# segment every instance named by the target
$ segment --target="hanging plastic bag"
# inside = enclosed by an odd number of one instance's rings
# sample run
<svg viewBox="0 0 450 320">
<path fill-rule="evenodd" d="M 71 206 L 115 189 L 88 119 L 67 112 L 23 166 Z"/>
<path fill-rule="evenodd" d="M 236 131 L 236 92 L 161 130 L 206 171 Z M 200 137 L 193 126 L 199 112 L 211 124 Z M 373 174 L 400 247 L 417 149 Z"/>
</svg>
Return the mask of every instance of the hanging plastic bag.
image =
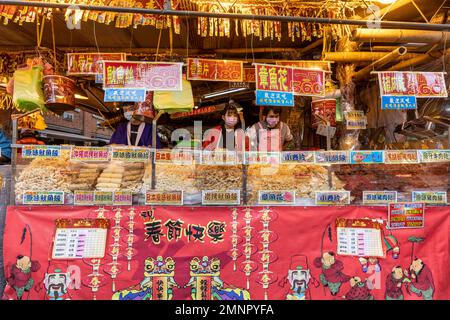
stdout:
<svg viewBox="0 0 450 320">
<path fill-rule="evenodd" d="M 155 91 L 153 101 L 154 108 L 159 111 L 165 111 L 170 114 L 178 112 L 188 112 L 192 111 L 194 107 L 194 103 L 192 89 L 190 82 L 184 79 L 183 78 L 182 85 L 182 91 Z"/>
<path fill-rule="evenodd" d="M 17 105 L 20 110 L 28 112 L 34 110 L 38 108 L 46 112 L 45 101 L 42 86 L 43 70 L 42 66 L 35 66 L 30 69 L 16 70 L 14 74 L 14 83 L 13 102 Z"/>
</svg>

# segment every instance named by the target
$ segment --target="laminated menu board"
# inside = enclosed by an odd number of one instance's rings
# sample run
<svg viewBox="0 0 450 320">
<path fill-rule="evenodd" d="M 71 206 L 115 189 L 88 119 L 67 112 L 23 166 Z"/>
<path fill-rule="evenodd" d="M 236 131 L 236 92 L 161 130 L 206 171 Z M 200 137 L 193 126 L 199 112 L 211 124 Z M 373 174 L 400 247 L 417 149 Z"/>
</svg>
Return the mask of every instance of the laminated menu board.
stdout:
<svg viewBox="0 0 450 320">
<path fill-rule="evenodd" d="M 365 257 L 385 257 L 385 251 L 383 245 L 382 236 L 383 232 L 381 223 L 370 219 L 353 219 L 337 218 L 336 223 L 337 239 L 338 243 L 337 248 L 337 253 L 341 255 Z"/>
<path fill-rule="evenodd" d="M 98 258 L 102 258 L 105 256 L 105 252 L 107 237 L 107 233 L 109 226 L 109 219 L 90 219 L 85 218 L 81 219 L 56 219 L 56 230 L 54 238 L 52 253 L 52 259 L 61 259 L 65 260 L 69 259 Z"/>
</svg>

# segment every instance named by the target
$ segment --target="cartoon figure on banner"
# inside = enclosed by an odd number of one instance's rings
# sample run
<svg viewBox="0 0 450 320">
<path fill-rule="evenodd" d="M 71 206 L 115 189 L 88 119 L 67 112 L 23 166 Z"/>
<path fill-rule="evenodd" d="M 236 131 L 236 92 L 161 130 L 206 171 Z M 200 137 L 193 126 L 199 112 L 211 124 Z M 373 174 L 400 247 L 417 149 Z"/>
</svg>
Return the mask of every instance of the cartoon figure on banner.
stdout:
<svg viewBox="0 0 450 320">
<path fill-rule="evenodd" d="M 156 260 L 149 257 L 145 259 L 144 274 L 144 279 L 137 285 L 117 292 L 113 295 L 112 300 L 172 300 L 173 296 L 173 287 L 180 288 L 174 279 L 175 271 L 175 261 L 170 256 L 164 260 L 162 256 L 158 256 Z"/>
<path fill-rule="evenodd" d="M 220 260 L 216 258 L 209 259 L 206 255 L 201 261 L 198 257 L 194 257 L 190 262 L 190 273 L 191 277 L 188 283 L 183 287 L 185 288 L 189 286 L 191 287 L 191 296 L 192 300 L 250 300 L 250 293 L 246 290 L 238 288 L 224 288 L 224 282 L 220 277 Z"/>
<path fill-rule="evenodd" d="M 409 277 L 411 281 L 409 285 L 409 290 L 414 293 L 419 297 L 423 297 L 424 300 L 433 300 L 433 296 L 435 289 L 434 282 L 431 270 L 429 268 L 420 258 L 415 258 L 411 264 L 409 270 Z"/>
<path fill-rule="evenodd" d="M 391 272 L 386 279 L 386 285 L 385 300 L 404 300 L 404 296 L 403 294 L 402 287 L 403 283 L 407 283 L 411 281 L 406 277 L 407 271 L 403 271 L 402 266 L 394 266 Z"/>
<path fill-rule="evenodd" d="M 315 267 L 322 269 L 322 274 L 320 274 L 320 281 L 325 287 L 329 287 L 330 292 L 332 296 L 336 296 L 339 291 L 342 284 L 349 281 L 351 277 L 343 273 L 344 265 L 340 260 L 336 260 L 334 252 L 329 251 L 322 254 L 322 257 L 317 257 L 314 261 Z"/>
<path fill-rule="evenodd" d="M 309 287 L 310 281 L 313 286 L 317 288 L 320 284 L 311 274 L 309 267 L 308 260 L 306 255 L 296 255 L 291 257 L 291 261 L 290 266 L 288 272 L 288 276 L 281 280 L 278 284 L 283 288 L 288 281 L 290 285 L 289 292 L 286 296 L 286 300 L 311 300 L 311 293 Z"/>
<path fill-rule="evenodd" d="M 53 270 L 49 271 L 45 274 L 44 283 L 45 290 L 46 294 L 46 299 L 51 300 L 70 300 L 70 295 L 68 291 L 69 286 L 71 282 L 70 272 L 63 272 L 62 269 L 57 268 L 53 268 Z"/>
<path fill-rule="evenodd" d="M 351 288 L 343 297 L 344 299 L 351 300 L 372 300 L 374 299 L 369 288 L 368 287 L 366 281 L 362 281 L 361 278 L 357 277 L 352 277 L 350 280 L 350 284 Z"/>
<path fill-rule="evenodd" d="M 7 281 L 8 285 L 12 287 L 16 293 L 18 301 L 22 299 L 24 292 L 30 292 L 30 291 L 34 284 L 34 281 L 32 277 L 32 273 L 36 272 L 40 269 L 41 265 L 38 261 L 33 261 L 27 256 L 18 255 L 17 257 L 16 264 L 10 267 L 10 273 L 7 277 Z M 5 288 L 5 292 L 7 291 Z"/>
<path fill-rule="evenodd" d="M 377 257 L 359 257 L 358 259 L 362 267 L 362 271 L 365 273 L 374 271 L 375 272 L 381 272 L 381 266 Z"/>
</svg>

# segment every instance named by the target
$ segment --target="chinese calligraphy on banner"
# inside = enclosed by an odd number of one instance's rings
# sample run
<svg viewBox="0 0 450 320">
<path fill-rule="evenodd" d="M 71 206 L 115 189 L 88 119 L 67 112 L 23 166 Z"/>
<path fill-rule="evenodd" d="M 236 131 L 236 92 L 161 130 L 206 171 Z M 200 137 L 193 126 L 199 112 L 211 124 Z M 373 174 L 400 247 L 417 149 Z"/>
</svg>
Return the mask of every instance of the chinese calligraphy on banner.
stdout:
<svg viewBox="0 0 450 320">
<path fill-rule="evenodd" d="M 201 59 L 193 58 L 188 58 L 187 79 L 190 80 L 222 81 L 235 82 L 242 82 L 244 77 L 243 61 L 227 60 Z"/>
<path fill-rule="evenodd" d="M 126 61 L 126 53 L 67 53 L 67 75 L 95 75 L 103 73 L 103 61 Z"/>
<path fill-rule="evenodd" d="M 281 61 L 276 61 L 276 65 L 284 66 L 288 66 L 305 69 L 310 69 L 327 71 L 331 71 L 331 62 L 329 61 L 307 60 L 285 60 Z"/>
<path fill-rule="evenodd" d="M 406 72 L 396 71 L 394 72 L 378 72 L 378 76 L 381 96 L 415 96 L 419 98 L 434 98 L 447 97 L 448 95 L 445 82 L 444 73 L 440 72 Z"/>
<path fill-rule="evenodd" d="M 104 74 L 103 78 L 104 82 L 103 87 L 105 89 L 144 89 L 148 91 L 182 91 L 182 63 L 160 62 L 130 62 L 104 61 Z"/>
<path fill-rule="evenodd" d="M 304 69 L 297 68 L 286 66 L 282 66 L 266 64 L 255 64 L 257 105 L 273 105 L 286 106 L 286 104 L 279 104 L 278 99 L 274 102 L 270 103 L 269 101 L 261 100 L 261 94 L 257 94 L 260 92 L 282 92 L 290 95 L 315 96 L 319 96 L 323 97 L 325 94 L 325 72 L 320 70 Z"/>
</svg>

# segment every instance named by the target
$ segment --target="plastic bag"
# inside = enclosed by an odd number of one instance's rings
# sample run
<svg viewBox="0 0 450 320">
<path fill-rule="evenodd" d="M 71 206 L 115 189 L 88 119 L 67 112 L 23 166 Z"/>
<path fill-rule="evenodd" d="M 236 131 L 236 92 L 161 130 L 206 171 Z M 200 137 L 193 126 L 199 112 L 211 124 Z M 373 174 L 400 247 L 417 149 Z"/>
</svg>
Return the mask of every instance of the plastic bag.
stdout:
<svg viewBox="0 0 450 320">
<path fill-rule="evenodd" d="M 38 108 L 46 112 L 45 101 L 42 86 L 43 70 L 42 66 L 35 66 L 30 69 L 20 70 L 16 70 L 14 74 L 14 85 L 13 102 L 23 111 L 30 111 L 34 110 Z"/>
<path fill-rule="evenodd" d="M 192 89 L 191 85 L 189 81 L 183 79 L 182 86 L 182 91 L 155 91 L 153 101 L 154 108 L 159 111 L 161 110 L 165 111 L 169 114 L 179 112 L 188 112 L 192 111 L 194 107 L 194 103 Z"/>
</svg>

